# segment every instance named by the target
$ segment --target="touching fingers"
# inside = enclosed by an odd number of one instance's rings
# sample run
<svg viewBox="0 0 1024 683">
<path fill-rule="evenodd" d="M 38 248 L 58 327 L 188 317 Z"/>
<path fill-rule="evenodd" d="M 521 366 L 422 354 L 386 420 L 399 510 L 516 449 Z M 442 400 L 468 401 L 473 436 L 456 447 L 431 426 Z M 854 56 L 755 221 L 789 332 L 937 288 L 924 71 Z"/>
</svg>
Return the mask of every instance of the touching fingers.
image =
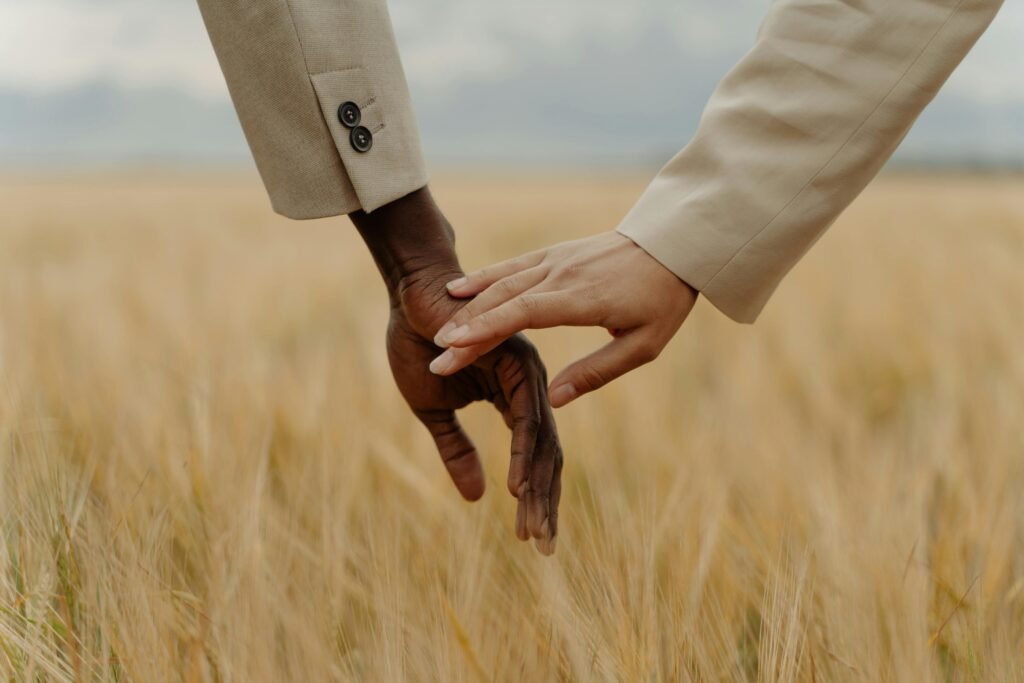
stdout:
<svg viewBox="0 0 1024 683">
<path fill-rule="evenodd" d="M 517 493 L 517 503 L 515 525 L 515 534 L 518 539 L 522 541 L 529 541 L 530 535 L 527 525 L 527 511 L 529 500 L 528 484 L 524 482 Z"/>
<path fill-rule="evenodd" d="M 528 476 L 528 495 L 525 501 L 527 532 L 534 538 L 537 549 L 544 555 L 551 555 L 555 553 L 557 530 L 557 508 L 560 497 L 563 455 L 554 416 L 546 397 L 544 384 L 541 382 L 535 387 L 540 414 L 536 444 Z"/>
<path fill-rule="evenodd" d="M 545 268 L 538 266 L 521 271 L 499 280 L 491 285 L 463 308 L 441 327 L 434 339 L 435 344 L 442 347 L 448 347 L 447 336 L 481 314 L 494 308 L 524 293 L 538 285 L 545 279 L 547 272 Z"/>
<path fill-rule="evenodd" d="M 495 341 L 465 348 L 451 348 L 447 349 L 430 363 L 429 368 L 432 373 L 441 376 L 449 376 L 471 365 L 481 357 L 500 345 L 503 340 Z"/>
<path fill-rule="evenodd" d="M 448 291 L 453 296 L 462 298 L 473 296 L 483 291 L 497 281 L 524 270 L 534 267 L 542 262 L 546 251 L 537 251 L 498 263 L 473 272 L 447 284 Z"/>
<path fill-rule="evenodd" d="M 525 541 L 533 538 L 539 551 L 547 555 L 554 553 L 557 528 L 556 506 L 560 495 L 560 477 L 562 465 L 562 452 L 553 413 L 546 397 L 546 372 L 532 348 L 528 356 L 524 350 L 503 360 L 497 368 L 503 390 L 504 414 L 507 423 L 513 429 L 512 448 L 507 485 L 510 492 L 517 500 L 515 531 L 518 538 Z M 509 343 L 525 345 L 525 341 L 519 338 Z"/>
<path fill-rule="evenodd" d="M 511 392 L 505 394 L 508 402 L 512 437 L 510 461 L 507 484 L 509 492 L 514 496 L 519 496 L 522 485 L 527 482 L 536 449 L 542 414 L 540 403 L 544 398 L 542 393 L 538 395 L 537 385 L 541 383 L 535 372 L 525 370 L 526 375 L 523 380 L 514 384 Z"/>
<path fill-rule="evenodd" d="M 556 467 L 552 481 L 550 498 L 549 531 L 548 554 L 552 554 L 555 552 L 558 535 L 558 522 L 559 510 L 562 488 L 561 476 L 563 465 L 563 458 L 559 457 L 556 463 Z M 546 549 L 541 549 L 543 553 Z"/>
<path fill-rule="evenodd" d="M 531 468 L 528 486 L 530 494 L 526 503 L 527 528 L 531 537 L 535 539 L 536 546 L 542 554 L 549 555 L 554 553 L 556 541 L 557 524 L 554 493 L 560 483 L 556 486 L 556 479 L 560 479 L 562 459 L 561 447 L 552 420 L 544 422 Z"/>
<path fill-rule="evenodd" d="M 562 407 L 584 394 L 597 390 L 617 378 L 655 359 L 663 345 L 659 345 L 644 328 L 622 334 L 593 353 L 573 363 L 564 370 L 551 382 L 549 393 L 551 405 L 556 408 Z"/>
<path fill-rule="evenodd" d="M 484 472 L 476 448 L 461 426 L 453 411 L 423 411 L 417 415 L 433 437 L 437 448 L 453 482 L 460 493 L 466 500 L 473 501 L 479 500 L 483 495 L 485 490 L 485 481 Z"/>
<path fill-rule="evenodd" d="M 540 329 L 566 325 L 582 325 L 592 323 L 587 318 L 588 310 L 585 303 L 578 298 L 563 292 L 523 293 L 492 309 L 482 313 L 446 335 L 444 341 L 447 346 L 460 348 L 501 341 L 527 329 Z"/>
<path fill-rule="evenodd" d="M 542 554 L 549 556 L 554 554 L 557 546 L 558 532 L 558 511 L 561 494 L 561 473 L 563 465 L 563 461 L 560 455 L 554 462 L 554 470 L 546 503 L 546 517 L 542 522 L 540 528 L 540 535 L 535 537 L 535 545 Z"/>
</svg>

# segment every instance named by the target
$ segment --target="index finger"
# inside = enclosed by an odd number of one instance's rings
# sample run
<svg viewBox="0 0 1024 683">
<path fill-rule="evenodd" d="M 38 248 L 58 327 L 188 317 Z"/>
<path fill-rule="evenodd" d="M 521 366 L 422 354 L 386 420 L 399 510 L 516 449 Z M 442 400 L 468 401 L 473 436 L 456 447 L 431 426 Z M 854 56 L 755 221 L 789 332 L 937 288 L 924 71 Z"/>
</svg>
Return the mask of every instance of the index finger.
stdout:
<svg viewBox="0 0 1024 683">
<path fill-rule="evenodd" d="M 561 494 L 561 476 L 563 464 L 563 454 L 553 413 L 542 391 L 541 422 L 528 485 L 530 495 L 527 500 L 526 519 L 526 529 L 535 540 L 536 547 L 543 554 L 549 556 L 555 553 L 558 529 L 557 524 L 558 510 Z"/>
<path fill-rule="evenodd" d="M 462 298 L 474 296 L 483 291 L 496 282 L 509 276 L 538 265 L 544 260 L 545 251 L 537 251 L 526 254 L 483 268 L 450 282 L 446 285 L 449 292 L 452 296 Z"/>
<path fill-rule="evenodd" d="M 526 329 L 541 329 L 567 325 L 585 325 L 594 324 L 587 316 L 589 309 L 584 301 L 562 291 L 552 292 L 524 293 L 471 319 L 458 328 L 447 334 L 444 341 L 451 347 L 461 348 L 506 339 Z"/>
<path fill-rule="evenodd" d="M 462 428 L 453 411 L 439 410 L 437 411 L 418 411 L 416 415 L 434 438 L 435 444 L 443 462 L 453 482 L 460 493 L 467 501 L 477 501 L 483 496 L 486 485 L 482 465 L 476 449 L 472 441 Z"/>
</svg>

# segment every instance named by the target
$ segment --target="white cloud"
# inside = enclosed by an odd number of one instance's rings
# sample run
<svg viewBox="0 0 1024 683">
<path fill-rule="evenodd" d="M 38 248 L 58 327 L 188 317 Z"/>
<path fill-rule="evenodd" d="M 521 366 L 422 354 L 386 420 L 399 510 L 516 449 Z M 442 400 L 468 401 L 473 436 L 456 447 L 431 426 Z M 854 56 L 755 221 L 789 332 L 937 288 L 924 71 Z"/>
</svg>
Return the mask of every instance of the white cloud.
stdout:
<svg viewBox="0 0 1024 683">
<path fill-rule="evenodd" d="M 201 97 L 223 98 L 225 86 L 194 2 L 154 0 L 106 0 L 102 2 L 75 0 L 0 0 L 0 85 L 30 91 L 53 91 L 97 80 L 103 80 L 131 87 L 173 84 Z"/>
<path fill-rule="evenodd" d="M 630 45 L 653 25 L 663 26 L 689 49 L 713 55 L 741 50 L 753 39 L 754 29 L 766 5 L 764 0 L 735 0 L 724 7 L 708 0 L 584 0 L 520 0 L 514 3 L 491 0 L 392 0 L 391 12 L 410 79 L 420 86 L 444 87 L 468 78 L 498 78 L 540 58 L 553 61 L 575 59 L 596 41 L 606 45 Z"/>
<path fill-rule="evenodd" d="M 1006 2 L 995 20 L 986 33 L 950 79 L 948 89 L 982 105 L 995 106 L 1002 104 L 1024 102 L 1024 45 L 1021 40 L 1024 35 L 1024 6 L 1019 2 Z"/>
<path fill-rule="evenodd" d="M 440 89 L 467 80 L 499 80 L 527 64 L 581 59 L 592 42 L 627 45 L 651 25 L 666 26 L 688 51 L 711 55 L 738 54 L 753 41 L 754 30 L 768 5 L 767 0 L 735 0 L 729 4 L 708 0 L 525 0 L 392 0 L 390 5 L 409 76 L 421 92 Z M 100 79 L 130 87 L 173 85 L 204 98 L 225 99 L 226 91 L 195 2 L 180 0 L 0 0 L 0 87 L 49 92 Z M 1019 41 L 1024 32 L 1024 5 L 1007 2 L 994 25 L 949 84 L 949 89 L 986 105 L 1024 101 L 1024 52 Z M 644 73 L 644 64 L 636 64 L 637 73 Z"/>
<path fill-rule="evenodd" d="M 392 16 L 410 78 L 420 86 L 443 87 L 468 78 L 499 78 L 525 60 L 531 60 L 540 54 L 554 58 L 565 57 L 578 51 L 583 38 L 590 37 L 617 41 L 626 40 L 634 34 L 648 13 L 643 6 L 651 3 L 638 0 L 636 6 L 604 0 L 520 0 L 514 3 L 479 0 L 435 0 L 429 3 L 398 0 L 391 3 Z"/>
</svg>

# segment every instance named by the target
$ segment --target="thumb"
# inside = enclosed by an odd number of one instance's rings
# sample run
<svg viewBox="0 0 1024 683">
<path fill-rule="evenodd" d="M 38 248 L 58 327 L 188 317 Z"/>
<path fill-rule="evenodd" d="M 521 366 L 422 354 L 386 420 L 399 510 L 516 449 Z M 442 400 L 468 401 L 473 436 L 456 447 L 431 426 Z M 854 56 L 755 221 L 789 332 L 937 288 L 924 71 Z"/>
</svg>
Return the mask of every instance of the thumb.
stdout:
<svg viewBox="0 0 1024 683">
<path fill-rule="evenodd" d="M 431 434 L 443 462 L 460 494 L 468 501 L 475 501 L 482 497 L 485 489 L 485 481 L 484 472 L 476 448 L 452 411 L 417 411 L 417 416 Z"/>
<path fill-rule="evenodd" d="M 557 408 L 563 407 L 580 396 L 599 389 L 615 379 L 657 358 L 661 347 L 652 340 L 649 331 L 642 327 L 622 334 L 601 348 L 565 368 L 551 383 L 549 389 L 549 397 L 552 407 Z"/>
</svg>

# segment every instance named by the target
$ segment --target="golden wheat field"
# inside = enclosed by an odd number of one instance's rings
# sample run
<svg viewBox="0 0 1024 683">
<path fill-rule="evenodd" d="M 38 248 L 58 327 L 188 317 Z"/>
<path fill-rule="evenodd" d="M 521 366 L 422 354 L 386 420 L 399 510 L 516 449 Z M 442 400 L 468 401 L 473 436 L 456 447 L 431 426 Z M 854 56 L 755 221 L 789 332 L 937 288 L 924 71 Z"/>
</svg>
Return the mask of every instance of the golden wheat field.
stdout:
<svg viewBox="0 0 1024 683">
<path fill-rule="evenodd" d="M 558 555 L 547 560 L 513 537 L 514 504 L 503 487 L 509 438 L 497 412 L 479 405 L 464 416 L 488 466 L 489 494 L 472 506 L 456 495 L 425 431 L 410 415 L 392 384 L 382 341 L 388 312 L 385 291 L 355 231 L 342 219 L 298 224 L 273 216 L 255 176 L 149 172 L 128 175 L 4 176 L 0 184 L 0 674 L 7 681 L 268 682 L 299 681 L 1019 681 L 1024 673 L 1024 177 L 885 176 L 875 183 L 792 274 L 755 327 L 732 324 L 704 302 L 659 361 L 558 413 L 567 458 Z M 636 176 L 492 174 L 440 176 L 433 187 L 457 229 L 464 266 L 472 268 L 551 242 L 613 228 L 644 185 Z M 532 334 L 553 371 L 605 339 L 599 330 L 558 330 Z"/>
</svg>

